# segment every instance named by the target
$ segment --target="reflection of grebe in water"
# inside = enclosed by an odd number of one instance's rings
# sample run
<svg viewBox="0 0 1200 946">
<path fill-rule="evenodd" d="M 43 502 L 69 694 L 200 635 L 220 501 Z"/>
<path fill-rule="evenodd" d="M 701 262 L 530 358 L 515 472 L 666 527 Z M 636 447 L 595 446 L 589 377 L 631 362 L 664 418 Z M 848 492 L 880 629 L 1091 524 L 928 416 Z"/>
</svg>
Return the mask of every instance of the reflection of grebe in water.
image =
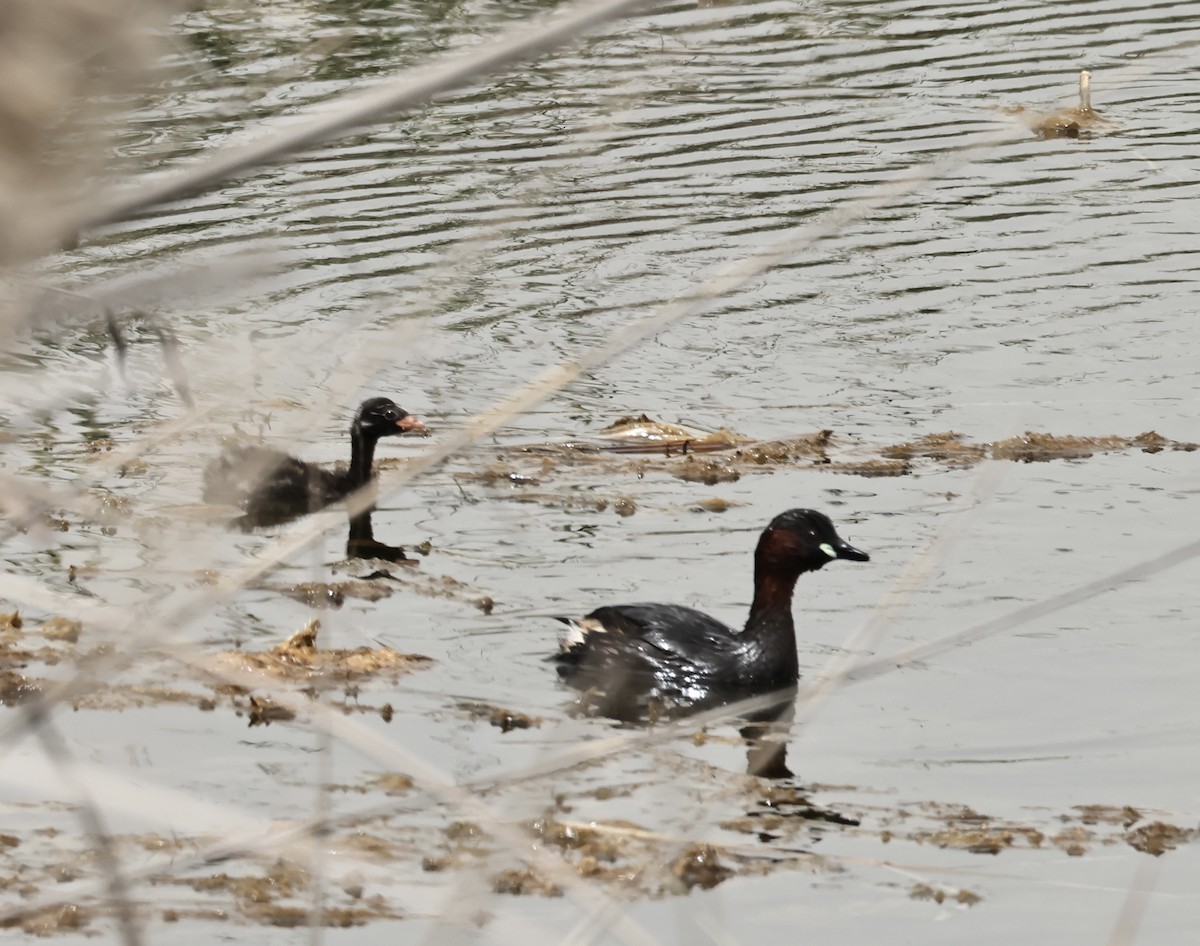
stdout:
<svg viewBox="0 0 1200 946">
<path fill-rule="evenodd" d="M 403 548 L 389 545 L 376 540 L 373 535 L 372 518 L 374 507 L 372 506 L 350 517 L 346 551 L 347 559 L 378 559 L 394 563 L 415 566 L 416 562 L 406 556 Z"/>
<path fill-rule="evenodd" d="M 747 774 L 761 778 L 774 779 L 792 778 L 793 772 L 787 767 L 786 754 L 794 718 L 797 688 L 793 686 L 778 692 L 779 701 L 756 712 L 748 713 L 741 717 L 739 732 L 745 743 L 747 752 Z"/>
<path fill-rule="evenodd" d="M 1081 70 L 1079 80 L 1079 92 L 1080 102 L 1078 106 L 1050 114 L 1030 115 L 1028 121 L 1031 128 L 1040 138 L 1073 138 L 1090 137 L 1091 130 L 1106 124 L 1105 119 L 1092 108 L 1090 92 L 1091 73 L 1087 70 Z"/>
</svg>

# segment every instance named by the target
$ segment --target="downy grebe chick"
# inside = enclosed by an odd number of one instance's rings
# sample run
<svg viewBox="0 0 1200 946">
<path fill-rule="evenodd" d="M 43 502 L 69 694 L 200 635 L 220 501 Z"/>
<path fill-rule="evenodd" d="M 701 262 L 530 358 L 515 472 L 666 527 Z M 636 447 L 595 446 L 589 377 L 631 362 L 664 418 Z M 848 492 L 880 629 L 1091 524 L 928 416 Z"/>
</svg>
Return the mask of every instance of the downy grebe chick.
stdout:
<svg viewBox="0 0 1200 946">
<path fill-rule="evenodd" d="M 421 420 L 405 411 L 388 398 L 377 397 L 362 401 L 350 428 L 351 460 L 347 470 L 329 470 L 273 449 L 256 446 L 239 446 L 228 448 L 205 468 L 203 480 L 204 502 L 239 506 L 245 514 L 233 522 L 242 529 L 278 525 L 319 510 L 342 499 L 371 480 L 374 452 L 379 438 L 425 429 Z"/>
<path fill-rule="evenodd" d="M 695 608 L 657 603 L 601 607 L 580 619 L 558 618 L 571 628 L 560 642 L 560 652 L 553 656 L 561 676 L 574 686 L 608 691 L 605 715 L 628 716 L 624 708 L 610 713 L 612 702 L 623 703 L 636 693 L 638 702 L 649 700 L 679 706 L 694 705 L 781 689 L 794 685 L 798 678 L 798 658 L 791 606 L 795 583 L 802 573 L 817 570 L 832 560 L 869 561 L 869 555 L 843 541 L 826 515 L 810 509 L 792 509 L 775 517 L 761 535 L 754 556 L 754 599 L 744 629 L 738 632 Z"/>
</svg>

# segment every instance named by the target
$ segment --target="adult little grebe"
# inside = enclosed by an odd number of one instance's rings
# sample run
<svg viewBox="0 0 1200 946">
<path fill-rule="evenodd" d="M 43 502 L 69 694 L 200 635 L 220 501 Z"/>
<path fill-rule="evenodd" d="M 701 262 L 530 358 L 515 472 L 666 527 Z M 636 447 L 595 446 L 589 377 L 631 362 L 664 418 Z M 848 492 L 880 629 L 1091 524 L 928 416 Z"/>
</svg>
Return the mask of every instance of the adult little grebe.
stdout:
<svg viewBox="0 0 1200 946">
<path fill-rule="evenodd" d="M 374 450 L 380 437 L 424 430 L 423 421 L 405 411 L 388 398 L 377 397 L 362 401 L 351 426 L 351 460 L 348 470 L 329 470 L 270 448 L 244 445 L 228 448 L 204 470 L 203 498 L 205 502 L 240 506 L 245 514 L 233 522 L 244 529 L 280 524 L 321 509 L 342 499 L 371 480 Z"/>
<path fill-rule="evenodd" d="M 678 605 L 646 604 L 601 607 L 580 619 L 558 618 L 570 627 L 554 656 L 560 675 L 575 687 L 622 690 L 621 702 L 636 691 L 640 703 L 647 698 L 676 705 L 711 703 L 713 695 L 734 697 L 783 689 L 798 680 L 798 658 L 791 606 L 794 586 L 800 574 L 819 569 L 832 560 L 869 561 L 869 556 L 840 538 L 828 517 L 814 510 L 793 509 L 776 516 L 761 535 L 755 552 L 754 597 L 745 627 L 740 632 L 695 609 Z"/>
</svg>

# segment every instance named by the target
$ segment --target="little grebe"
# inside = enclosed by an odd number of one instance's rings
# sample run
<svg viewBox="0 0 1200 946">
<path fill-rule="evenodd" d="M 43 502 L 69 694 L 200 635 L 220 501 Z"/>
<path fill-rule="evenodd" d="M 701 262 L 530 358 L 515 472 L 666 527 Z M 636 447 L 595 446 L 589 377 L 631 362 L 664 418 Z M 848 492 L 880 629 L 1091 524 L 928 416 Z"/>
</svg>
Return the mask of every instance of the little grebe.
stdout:
<svg viewBox="0 0 1200 946">
<path fill-rule="evenodd" d="M 754 597 L 745 627 L 740 632 L 699 611 L 685 606 L 652 603 L 602 607 L 579 619 L 558 618 L 570 627 L 554 656 L 560 675 L 575 687 L 621 690 L 620 702 L 634 694 L 678 706 L 712 703 L 714 696 L 744 696 L 793 686 L 798 678 L 798 658 L 791 606 L 794 586 L 800 574 L 819 569 L 832 560 L 869 561 L 868 554 L 848 544 L 837 533 L 828 516 L 810 509 L 791 509 L 775 517 L 761 535 L 755 552 Z"/>
<path fill-rule="evenodd" d="M 319 510 L 343 498 L 371 481 L 374 451 L 380 437 L 425 430 L 423 422 L 398 406 L 389 398 L 377 397 L 362 401 L 351 426 L 351 460 L 348 470 L 329 470 L 270 448 L 244 445 L 228 448 L 204 470 L 203 498 L 205 502 L 239 506 L 245 513 L 233 522 L 243 529 L 277 525 Z"/>
</svg>

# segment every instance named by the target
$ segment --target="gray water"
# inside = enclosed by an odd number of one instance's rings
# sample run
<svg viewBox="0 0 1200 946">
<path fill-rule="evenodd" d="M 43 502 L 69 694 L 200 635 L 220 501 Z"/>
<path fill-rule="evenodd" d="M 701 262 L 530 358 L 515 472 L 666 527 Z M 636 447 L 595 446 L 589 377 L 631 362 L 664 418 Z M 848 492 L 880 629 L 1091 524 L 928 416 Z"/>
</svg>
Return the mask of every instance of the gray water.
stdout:
<svg viewBox="0 0 1200 946">
<path fill-rule="evenodd" d="M 272 273 L 155 312 L 176 331 L 203 417 L 141 452 L 144 467 L 99 471 L 89 440 L 137 449 L 182 414 L 151 332 L 134 319 L 127 381 L 99 324 L 72 322 L 18 341 L 8 355 L 6 471 L 60 484 L 82 478 L 127 504 L 112 536 L 68 513 L 68 532 L 7 539 L 9 570 L 69 596 L 68 565 L 96 600 L 150 615 L 205 594 L 201 573 L 251 562 L 290 529 L 234 534 L 199 504 L 200 469 L 235 425 L 319 462 L 344 459 L 346 419 L 361 396 L 388 393 L 435 428 L 430 440 L 383 441 L 384 478 L 539 372 L 603 341 L 647 310 L 917 162 L 1033 112 L 1073 105 L 1078 69 L 1092 70 L 1094 103 L 1109 123 L 1086 140 L 1017 135 L 595 371 L 489 439 L 387 497 L 373 519 L 377 538 L 432 550 L 387 598 L 319 612 L 324 646 L 387 645 L 437 662 L 398 681 L 364 681 L 358 702 L 395 709 L 345 717 L 392 746 L 390 761 L 320 737 L 302 721 L 249 729 L 224 695 L 211 713 L 169 703 L 55 714 L 134 871 L 228 833 L 258 837 L 315 813 L 322 781 L 335 815 L 394 802 L 386 815 L 335 828 L 320 862 L 327 906 L 354 906 L 349 886 L 382 898 L 353 930 L 326 930 L 327 939 L 378 943 L 385 935 L 486 942 L 565 939 L 590 909 L 575 899 L 493 894 L 493 878 L 529 855 L 499 840 L 469 854 L 448 824 L 481 819 L 415 790 L 390 798 L 371 779 L 422 765 L 467 785 L 514 827 L 544 815 L 651 833 L 613 862 L 637 878 L 578 874 L 661 941 L 753 942 L 766 936 L 852 942 L 1108 942 L 1132 885 L 1146 888 L 1137 936 L 1112 942 L 1192 943 L 1200 916 L 1199 794 L 1193 612 L 1200 603 L 1195 558 L 1010 630 L 838 690 L 811 722 L 788 731 L 788 760 L 811 806 L 861 824 L 787 816 L 770 831 L 745 833 L 773 787 L 745 774 L 745 749 L 729 721 L 650 745 L 605 721 L 578 716 L 543 657 L 555 648 L 554 615 L 627 600 L 676 600 L 739 624 L 750 600 L 750 549 L 766 521 L 792 505 L 824 509 L 872 562 L 837 564 L 801 581 L 796 605 L 802 673 L 813 678 L 916 562 L 931 566 L 872 649 L 879 656 L 944 637 L 1192 542 L 1196 452 L 1119 450 L 1040 463 L 915 461 L 907 476 L 869 477 L 773 463 L 713 486 L 677 479 L 667 461 L 542 464 L 514 446 L 586 439 L 631 413 L 767 441 L 831 428 L 841 457 L 876 457 L 890 445 L 950 430 L 977 444 L 1035 431 L 1079 438 L 1143 433 L 1200 442 L 1194 318 L 1198 141 L 1194 4 L 774 3 L 674 4 L 603 30 L 569 50 L 389 123 L 106 232 L 44 262 L 41 278 L 81 288 L 262 238 L 277 260 Z M 439 52 L 467 47 L 553 4 L 275 3 L 193 11 L 174 22 L 162 76 L 119 131 L 115 161 L 126 175 L 151 175 Z M 8 747 L 1 830 L 22 843 L 0 853 L 3 877 L 25 876 L 33 897 L 75 897 L 53 866 L 80 858 L 79 904 L 93 874 L 88 843 L 34 740 Z M 294 941 L 235 895 L 162 883 L 137 885 L 149 941 Z M 273 587 L 250 586 L 172 626 L 205 653 L 272 647 L 315 615 Z M 341 565 L 345 538 L 335 516 L 325 538 L 269 575 L 274 585 L 366 575 L 371 566 Z M 709 891 L 669 894 L 671 864 L 692 841 L 711 842 L 734 875 Z M 119 679 L 208 693 L 202 680 L 141 650 Z M 512 774 L 614 735 L 632 741 L 598 761 L 518 780 Z M 541 725 L 505 733 L 463 709 L 464 700 L 527 713 Z M 1128 832 L 1155 822 L 1180 828 L 1179 845 L 1153 859 Z M 274 855 L 170 872 L 263 875 Z M 456 597 L 422 595 L 421 576 L 466 583 Z M 529 487 L 471 477 L 491 467 L 540 478 Z M 115 936 L 103 908 L 83 928 Z M 79 653 L 112 638 L 84 627 Z M 718 514 L 695 505 L 715 497 L 733 504 Z M 71 663 L 28 671 L 62 679 Z M 963 836 L 984 826 L 995 848 Z M 448 852 L 444 871 L 421 867 Z"/>
</svg>

